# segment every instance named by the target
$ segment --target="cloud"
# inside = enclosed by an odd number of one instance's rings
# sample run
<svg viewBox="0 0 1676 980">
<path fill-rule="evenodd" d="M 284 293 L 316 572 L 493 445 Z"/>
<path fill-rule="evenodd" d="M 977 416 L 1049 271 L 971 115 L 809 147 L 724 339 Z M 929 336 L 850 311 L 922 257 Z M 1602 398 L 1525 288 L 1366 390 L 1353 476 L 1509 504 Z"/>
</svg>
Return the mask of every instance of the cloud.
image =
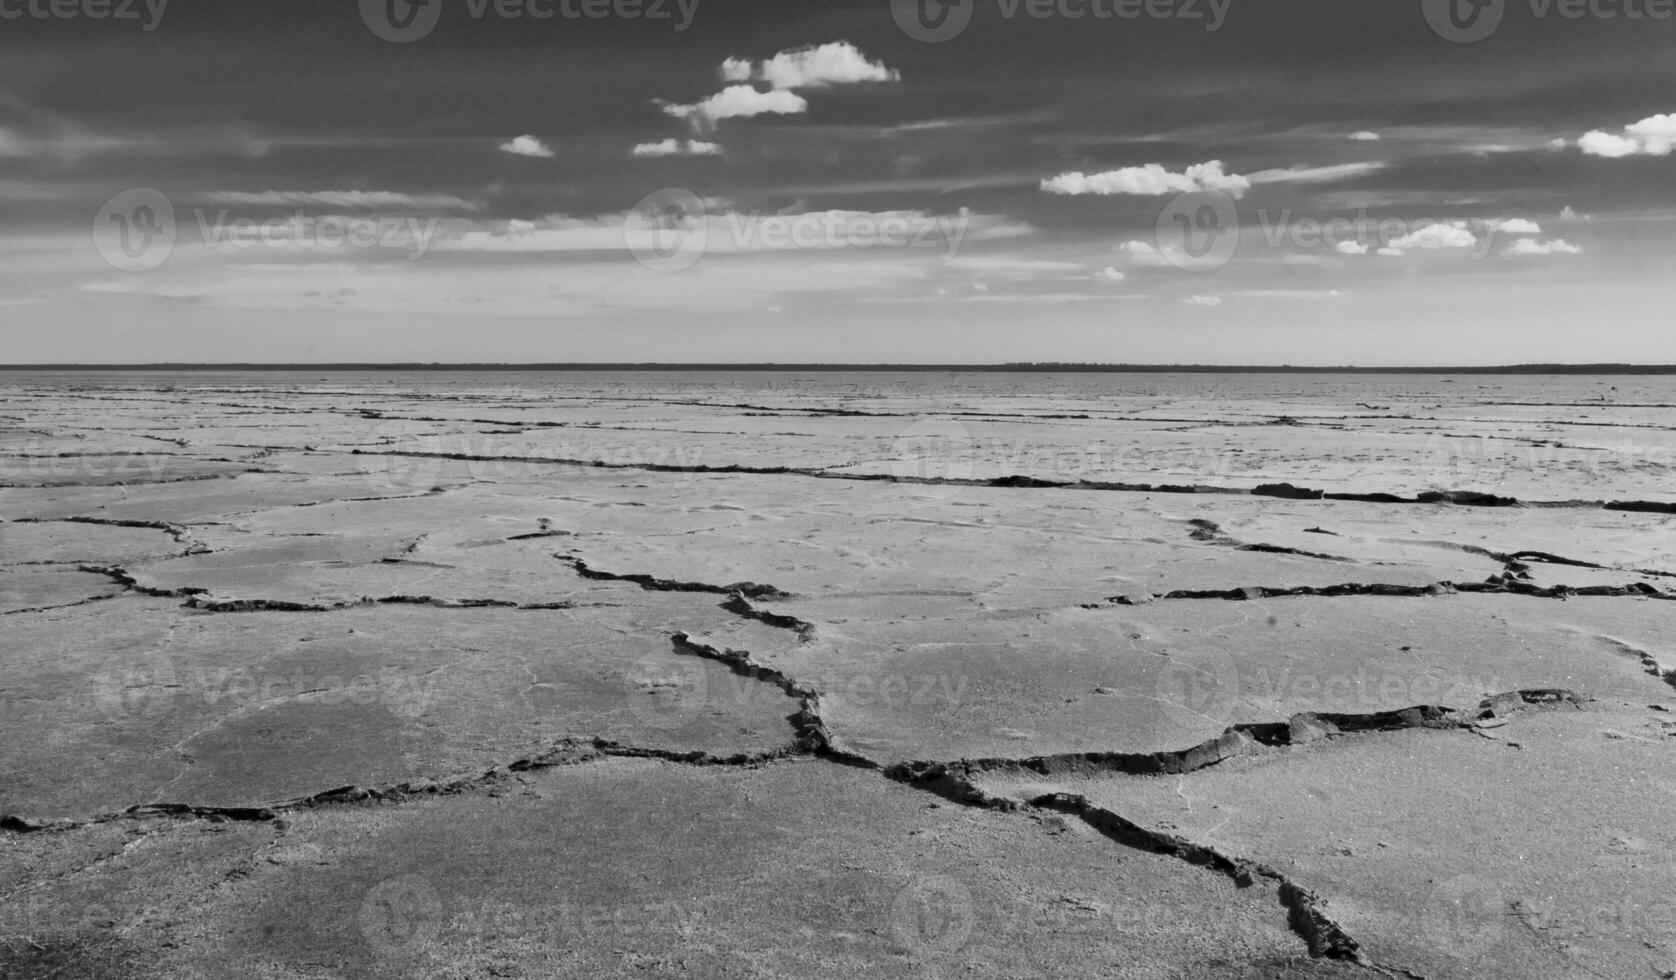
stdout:
<svg viewBox="0 0 1676 980">
<path fill-rule="evenodd" d="M 1350 134 L 1349 139 L 1356 141 L 1378 141 L 1382 138 L 1379 133 L 1367 130 L 1361 130 Z"/>
<path fill-rule="evenodd" d="M 1183 173 L 1173 173 L 1156 163 L 1093 174 L 1067 172 L 1041 182 L 1041 191 L 1057 195 L 1119 195 L 1157 196 L 1207 190 L 1221 191 L 1235 197 L 1241 197 L 1252 184 L 1246 177 L 1224 173 L 1222 161 L 1214 160 L 1187 167 Z"/>
<path fill-rule="evenodd" d="M 661 103 L 663 111 L 670 116 L 691 121 L 696 125 L 710 125 L 723 119 L 734 118 L 749 118 L 765 114 L 800 114 L 807 110 L 807 101 L 793 92 L 782 90 L 761 92 L 749 85 L 740 84 L 731 86 L 701 102 L 690 104 Z"/>
<path fill-rule="evenodd" d="M 721 92 L 697 103 L 679 104 L 658 100 L 665 114 L 688 120 L 701 131 L 726 118 L 748 118 L 768 113 L 799 114 L 807 110 L 807 102 L 790 90 L 800 88 L 823 88 L 837 85 L 900 80 L 900 73 L 879 62 L 869 61 L 859 49 L 846 40 L 785 50 L 758 64 L 747 58 L 729 57 L 722 62 L 717 74 L 728 86 Z M 767 82 L 771 89 L 763 93 L 749 84 L 753 79 Z"/>
<path fill-rule="evenodd" d="M 1635 155 L 1666 156 L 1676 147 L 1676 114 L 1661 114 L 1648 117 L 1626 127 L 1621 135 L 1593 129 L 1578 139 L 1577 145 L 1585 154 L 1609 158 L 1616 158 Z"/>
<path fill-rule="evenodd" d="M 1351 240 L 1344 240 L 1336 243 L 1335 248 L 1338 252 L 1348 255 L 1365 255 L 1369 250 L 1370 246 Z"/>
<path fill-rule="evenodd" d="M 1316 167 L 1299 167 L 1263 170 L 1252 174 L 1247 178 L 1253 184 L 1288 183 L 1325 183 L 1363 176 L 1387 169 L 1387 163 L 1374 161 L 1370 162 L 1358 162 Z"/>
<path fill-rule="evenodd" d="M 1182 300 L 1185 304 L 1198 307 L 1211 308 L 1221 306 L 1223 301 L 1220 297 L 1212 295 L 1194 295 Z"/>
<path fill-rule="evenodd" d="M 900 80 L 900 72 L 886 67 L 882 62 L 869 61 L 861 51 L 846 40 L 821 45 L 783 51 L 756 66 L 752 76 L 769 83 L 774 89 L 786 89 Z M 724 78 L 731 71 L 736 77 L 743 65 L 748 66 L 750 62 L 730 58 L 723 66 Z"/>
<path fill-rule="evenodd" d="M 1099 273 L 1097 277 L 1112 282 L 1121 282 L 1125 280 L 1127 276 L 1113 267 L 1108 266 L 1103 271 Z"/>
<path fill-rule="evenodd" d="M 1511 243 L 1501 254 L 1508 256 L 1535 256 L 1570 255 L 1580 254 L 1582 250 L 1580 246 L 1573 245 L 1562 239 L 1554 239 L 1544 242 L 1539 242 L 1529 238 L 1520 238 Z"/>
<path fill-rule="evenodd" d="M 550 158 L 554 157 L 554 152 L 535 137 L 530 135 L 522 135 L 498 146 L 501 151 L 516 155 L 537 158 Z"/>
<path fill-rule="evenodd" d="M 1440 222 L 1424 225 L 1404 235 L 1389 240 L 1379 253 L 1383 255 L 1400 254 L 1413 249 L 1428 250 L 1463 248 L 1472 248 L 1478 245 L 1478 238 L 1463 220 L 1444 223 Z"/>
<path fill-rule="evenodd" d="M 1167 256 L 1157 247 L 1149 243 L 1137 240 L 1129 240 L 1118 245 L 1116 251 L 1136 266 L 1157 268 L 1172 265 Z"/>
<path fill-rule="evenodd" d="M 258 192 L 218 191 L 204 195 L 209 203 L 266 207 L 300 207 L 319 206 L 349 209 L 480 210 L 483 205 L 450 195 L 436 194 L 411 194 L 383 191 L 270 191 Z"/>
<path fill-rule="evenodd" d="M 632 157 L 654 158 L 678 156 L 714 156 L 722 154 L 722 147 L 718 144 L 696 140 L 681 140 L 670 138 L 657 142 L 637 144 L 632 151 Z"/>
<path fill-rule="evenodd" d="M 739 83 L 749 81 L 754 73 L 753 63 L 748 59 L 730 58 L 724 61 L 718 73 L 722 81 L 729 83 Z"/>
<path fill-rule="evenodd" d="M 1493 232 L 1511 235 L 1541 235 L 1541 227 L 1533 221 L 1521 218 L 1514 218 L 1498 221 L 1492 221 L 1488 223 L 1490 228 Z"/>
</svg>

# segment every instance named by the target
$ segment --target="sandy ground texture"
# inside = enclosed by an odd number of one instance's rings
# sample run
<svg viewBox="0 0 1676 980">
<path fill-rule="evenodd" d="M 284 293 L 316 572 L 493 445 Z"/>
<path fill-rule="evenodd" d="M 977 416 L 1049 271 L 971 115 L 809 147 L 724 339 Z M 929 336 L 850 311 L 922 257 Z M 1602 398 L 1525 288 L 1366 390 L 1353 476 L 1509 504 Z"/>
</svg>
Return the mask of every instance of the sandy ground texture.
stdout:
<svg viewBox="0 0 1676 980">
<path fill-rule="evenodd" d="M 0 975 L 8 978 L 903 977 L 1676 977 L 1676 659 L 1669 648 L 1676 587 L 1676 417 L 1665 383 L 1632 379 L 746 375 L 15 375 L 0 385 Z"/>
</svg>

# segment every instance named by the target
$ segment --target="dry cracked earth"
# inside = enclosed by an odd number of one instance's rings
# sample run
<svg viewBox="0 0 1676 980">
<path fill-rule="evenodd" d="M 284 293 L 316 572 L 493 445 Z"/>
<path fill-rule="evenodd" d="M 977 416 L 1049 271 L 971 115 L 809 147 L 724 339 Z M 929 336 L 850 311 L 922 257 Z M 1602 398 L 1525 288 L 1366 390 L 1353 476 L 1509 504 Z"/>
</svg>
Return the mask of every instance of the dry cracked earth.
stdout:
<svg viewBox="0 0 1676 980">
<path fill-rule="evenodd" d="M 1526 381 L 1126 379 L 1104 388 L 1053 378 L 694 376 L 11 375 L 0 391 L 0 972 L 7 978 L 886 977 L 1676 977 L 1676 665 L 1667 648 L 1676 589 L 1671 401 L 1652 385 L 1568 380 L 1574 399 Z"/>
</svg>

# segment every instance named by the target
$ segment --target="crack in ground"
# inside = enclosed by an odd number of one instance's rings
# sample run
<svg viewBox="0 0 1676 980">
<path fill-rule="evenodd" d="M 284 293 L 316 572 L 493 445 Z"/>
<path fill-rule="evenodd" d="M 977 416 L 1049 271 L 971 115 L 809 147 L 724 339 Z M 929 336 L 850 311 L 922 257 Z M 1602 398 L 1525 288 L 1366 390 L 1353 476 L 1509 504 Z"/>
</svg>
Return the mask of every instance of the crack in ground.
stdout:
<svg viewBox="0 0 1676 980">
<path fill-rule="evenodd" d="M 822 468 L 781 466 L 769 467 L 734 464 L 720 465 L 610 462 L 598 459 L 514 456 L 410 451 L 368 451 L 355 448 L 350 455 L 426 458 L 466 462 L 511 462 L 600 469 L 629 469 L 649 472 L 730 475 L 799 476 L 806 478 L 922 485 L 1017 489 L 1054 489 L 1149 493 L 1285 496 L 1291 499 L 1343 501 L 1374 503 L 1607 510 L 1676 514 L 1676 502 L 1579 500 L 1531 501 L 1474 491 L 1427 491 L 1412 497 L 1380 492 L 1366 493 L 1329 492 L 1278 484 L 1247 488 L 1197 484 L 1156 484 L 1079 480 L 1051 480 L 1015 474 L 987 479 L 909 476 L 887 473 L 848 473 Z"/>
<path fill-rule="evenodd" d="M 1255 586 L 1226 589 L 1176 590 L 1165 593 L 1144 593 L 1109 597 L 1104 602 L 1084 604 L 1081 608 L 1092 609 L 1140 605 L 1159 600 L 1208 600 L 1241 601 L 1269 598 L 1307 597 L 1435 597 L 1460 593 L 1498 595 L 1502 594 L 1561 600 L 1573 597 L 1631 597 L 1676 601 L 1676 592 L 1661 590 L 1647 583 L 1632 583 L 1621 586 L 1576 586 L 1560 585 L 1541 587 L 1507 573 L 1481 582 L 1458 582 L 1442 581 L 1416 586 L 1381 583 L 1345 583 L 1326 586 L 1305 586 L 1283 587 Z"/>
</svg>

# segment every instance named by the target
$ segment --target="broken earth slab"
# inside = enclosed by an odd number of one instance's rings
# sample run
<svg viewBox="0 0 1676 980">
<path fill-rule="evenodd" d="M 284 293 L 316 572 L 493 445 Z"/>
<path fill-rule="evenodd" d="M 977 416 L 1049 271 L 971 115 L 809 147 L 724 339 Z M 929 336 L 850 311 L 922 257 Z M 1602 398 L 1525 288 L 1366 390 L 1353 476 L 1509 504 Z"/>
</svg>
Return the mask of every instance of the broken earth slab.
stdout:
<svg viewBox="0 0 1676 980">
<path fill-rule="evenodd" d="M 1226 856 L 1268 864 L 1326 899 L 1332 915 L 1375 961 L 1431 978 L 1525 978 L 1533 976 L 1658 976 L 1676 966 L 1676 909 L 1669 886 L 1675 841 L 1665 816 L 1676 801 L 1676 778 L 1669 776 L 1676 726 L 1637 703 L 1600 701 L 1515 713 L 1509 722 L 1479 732 L 1417 729 L 1317 739 L 1287 748 L 1243 753 L 1187 775 L 1142 777 L 1101 774 L 978 773 L 972 778 L 983 791 L 1018 800 L 1065 792 L 1151 828 L 1211 847 Z"/>
</svg>

